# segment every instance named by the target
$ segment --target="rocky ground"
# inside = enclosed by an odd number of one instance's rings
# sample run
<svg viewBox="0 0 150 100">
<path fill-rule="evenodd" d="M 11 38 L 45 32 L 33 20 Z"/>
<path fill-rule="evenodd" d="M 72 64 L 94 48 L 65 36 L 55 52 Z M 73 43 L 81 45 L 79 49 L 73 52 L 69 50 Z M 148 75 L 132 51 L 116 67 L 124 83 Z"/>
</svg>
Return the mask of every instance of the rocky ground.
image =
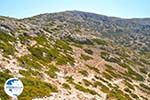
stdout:
<svg viewBox="0 0 150 100">
<path fill-rule="evenodd" d="M 4 17 L 0 17 L 0 87 L 0 99 L 5 100 L 11 99 L 4 93 L 3 86 L 7 79 L 13 77 L 17 77 L 22 80 L 24 86 L 24 90 L 22 94 L 17 98 L 20 100 L 52 100 L 149 100 L 150 96 L 150 54 L 148 46 L 150 42 L 148 33 L 146 38 L 145 36 L 146 32 L 147 33 L 146 29 L 141 31 L 142 35 L 138 35 L 134 42 L 132 39 L 136 37 L 130 36 L 128 32 L 133 33 L 133 27 L 128 27 L 128 31 L 123 39 L 126 27 L 122 26 L 122 30 L 124 34 L 113 35 L 115 30 L 116 30 L 115 25 L 120 25 L 118 21 L 114 22 L 115 20 L 108 17 L 99 15 L 89 16 L 89 13 L 80 12 L 78 15 L 76 11 L 74 12 L 65 12 L 53 14 L 45 14 L 24 19 L 17 19 Z M 111 32 L 114 38 L 107 36 L 111 34 Z M 138 22 L 136 27 L 141 27 Z M 132 21 L 126 24 L 132 25 Z M 93 26 L 90 27 L 90 25 L 95 25 L 95 27 Z M 78 16 L 82 14 L 82 17 Z M 124 21 L 126 19 L 121 19 Z M 114 30 L 113 32 L 109 30 Z M 126 42 L 128 45 L 124 44 Z M 138 43 L 142 43 L 141 45 Z M 102 34 L 107 33 L 104 35 Z M 144 36 L 143 38 L 140 37 Z M 127 43 L 130 42 L 131 44 Z"/>
</svg>

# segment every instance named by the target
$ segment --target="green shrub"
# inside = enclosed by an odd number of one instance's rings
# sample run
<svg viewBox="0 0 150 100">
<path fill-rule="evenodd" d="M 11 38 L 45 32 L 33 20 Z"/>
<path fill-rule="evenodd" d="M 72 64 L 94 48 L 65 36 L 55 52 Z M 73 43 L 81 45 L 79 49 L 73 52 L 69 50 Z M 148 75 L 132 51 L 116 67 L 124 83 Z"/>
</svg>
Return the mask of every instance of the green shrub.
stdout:
<svg viewBox="0 0 150 100">
<path fill-rule="evenodd" d="M 135 90 L 134 86 L 128 82 L 126 81 L 125 80 L 125 85 L 129 87 L 130 89 Z"/>
<path fill-rule="evenodd" d="M 102 74 L 106 79 L 111 80 L 112 80 L 113 77 L 108 73 L 107 72 L 103 72 Z"/>
<path fill-rule="evenodd" d="M 21 43 L 23 44 L 27 41 L 32 39 L 32 37 L 25 34 L 20 34 L 18 37 Z"/>
<path fill-rule="evenodd" d="M 29 69 L 33 68 L 37 69 L 41 69 L 43 67 L 35 60 L 33 60 L 32 55 L 26 55 L 24 56 L 23 56 L 19 58 L 18 59 L 18 60 L 20 64 L 20 66 L 21 66 L 25 67 Z"/>
<path fill-rule="evenodd" d="M 106 67 L 111 70 L 115 70 L 111 65 L 107 64 L 105 64 Z"/>
<path fill-rule="evenodd" d="M 140 98 L 136 95 L 137 94 L 132 93 L 131 92 L 131 96 L 137 100 Z"/>
<path fill-rule="evenodd" d="M 87 93 L 89 93 L 93 95 L 99 95 L 97 92 L 88 88 L 86 88 L 78 84 L 75 84 L 75 88 L 80 91 Z"/>
<path fill-rule="evenodd" d="M 100 39 L 96 38 L 98 39 L 93 39 L 94 43 L 95 42 L 99 45 L 107 45 L 108 43 L 104 40 Z"/>
<path fill-rule="evenodd" d="M 101 52 L 101 57 L 107 61 L 109 58 L 110 56 L 111 55 L 106 52 Z"/>
<path fill-rule="evenodd" d="M 124 88 L 124 92 L 125 91 L 129 93 L 132 93 L 129 88 Z"/>
<path fill-rule="evenodd" d="M 67 82 L 72 83 L 73 83 L 74 79 L 73 80 L 72 76 L 66 76 L 65 78 Z"/>
<path fill-rule="evenodd" d="M 145 68 L 139 68 L 140 72 L 145 73 L 143 74 L 147 74 L 147 69 Z"/>
<path fill-rule="evenodd" d="M 109 82 L 104 79 L 100 77 L 95 75 L 95 78 L 100 80 L 104 82 L 105 83 L 109 84 Z"/>
<path fill-rule="evenodd" d="M 71 88 L 69 84 L 65 83 L 62 84 L 63 88 L 68 89 L 70 90 Z"/>
<path fill-rule="evenodd" d="M 122 76 L 120 75 L 116 72 L 114 71 L 116 70 L 109 68 L 107 68 L 105 69 L 107 73 L 108 73 L 115 78 L 118 78 Z"/>
<path fill-rule="evenodd" d="M 57 57 L 59 53 L 58 52 L 56 49 L 48 49 L 40 47 L 35 47 L 37 48 L 30 47 L 29 50 L 32 54 L 34 56 L 41 60 L 46 61 L 44 62 L 49 62 Z"/>
<path fill-rule="evenodd" d="M 15 47 L 13 47 L 10 43 L 4 42 L 0 42 L 0 49 L 2 49 L 4 54 L 4 56 L 8 57 L 6 56 L 10 55 L 14 55 L 15 51 Z"/>
<path fill-rule="evenodd" d="M 86 77 L 88 76 L 88 72 L 85 70 L 80 70 L 79 73 Z"/>
<path fill-rule="evenodd" d="M 142 59 L 142 58 L 139 60 L 148 65 L 150 65 L 150 61 L 146 59 Z M 149 54 L 150 56 L 150 53 Z"/>
<path fill-rule="evenodd" d="M 109 93 L 110 92 L 108 87 L 104 86 L 102 88 L 101 86 L 101 91 L 105 93 Z"/>
<path fill-rule="evenodd" d="M 142 100 L 147 100 L 149 99 L 143 96 L 139 96 L 142 98 L 144 99 Z"/>
<path fill-rule="evenodd" d="M 0 32 L 0 40 L 4 42 L 6 42 L 4 43 L 11 41 L 9 42 L 14 42 L 16 39 L 12 36 L 11 36 L 7 33 Z"/>
<path fill-rule="evenodd" d="M 91 86 L 89 85 L 93 86 L 93 83 L 86 79 L 82 79 L 82 80 L 86 86 Z"/>
<path fill-rule="evenodd" d="M 89 66 L 91 65 L 86 65 L 89 69 L 95 71 L 97 73 L 99 73 L 99 69 L 98 69 L 95 67 Z"/>
<path fill-rule="evenodd" d="M 142 83 L 141 82 L 140 86 L 145 89 L 149 91 L 150 91 L 150 87 Z"/>
<path fill-rule="evenodd" d="M 49 70 L 45 72 L 52 78 L 56 78 L 57 74 L 55 73 L 59 71 L 59 70 L 56 66 L 52 65 L 50 65 L 48 66 Z"/>
<path fill-rule="evenodd" d="M 0 83 L 0 100 L 10 100 L 9 96 L 5 93 L 4 89 L 4 85 L 1 85 Z"/>
<path fill-rule="evenodd" d="M 145 81 L 144 80 L 143 76 L 142 76 L 134 71 L 129 67 L 128 68 L 128 74 L 127 75 L 135 80 L 141 81 Z"/>
<path fill-rule="evenodd" d="M 92 57 L 84 54 L 83 55 L 82 53 L 80 58 L 85 60 L 85 61 L 93 59 Z"/>
<path fill-rule="evenodd" d="M 26 77 L 33 75 L 34 76 L 39 76 L 40 74 L 38 71 L 30 69 L 26 70 L 28 71 L 23 70 L 19 70 L 19 73 Z"/>
<path fill-rule="evenodd" d="M 84 49 L 85 52 L 91 55 L 93 54 L 93 51 L 90 49 Z"/>
<path fill-rule="evenodd" d="M 23 70 L 19 70 L 19 73 L 24 76 L 31 76 L 31 72 Z"/>
<path fill-rule="evenodd" d="M 126 94 L 121 91 L 122 90 L 114 89 L 116 90 L 112 90 L 108 95 L 108 100 L 113 100 L 111 99 L 118 100 L 133 100 L 129 97 L 130 96 Z"/>
<path fill-rule="evenodd" d="M 42 35 L 38 35 L 38 36 L 34 38 L 37 42 L 39 44 L 44 46 L 48 46 L 49 44 L 49 42 L 45 35 L 41 34 Z"/>
<path fill-rule="evenodd" d="M 0 84 L 5 83 L 6 80 L 13 77 L 13 76 L 10 75 L 6 73 L 0 71 Z"/>
<path fill-rule="evenodd" d="M 148 75 L 149 79 L 150 77 L 150 72 Z"/>
<path fill-rule="evenodd" d="M 101 87 L 101 91 L 105 93 L 109 93 L 109 88 L 103 84 L 99 81 L 95 81 L 94 83 L 94 87 L 98 87 L 97 86 Z"/>
<path fill-rule="evenodd" d="M 93 85 L 94 87 L 98 87 L 99 86 L 100 87 L 105 86 L 99 81 L 95 81 Z"/>
<path fill-rule="evenodd" d="M 19 96 L 19 100 L 21 99 L 22 100 L 22 99 L 26 100 L 28 99 L 26 98 L 31 99 L 38 97 L 50 96 L 51 92 L 57 92 L 57 87 L 53 85 L 49 84 L 51 83 L 46 83 L 42 81 L 41 81 L 38 79 L 26 77 L 27 78 L 23 78 L 21 79 L 24 85 L 24 89 L 23 93 Z"/>
<path fill-rule="evenodd" d="M 0 99 L 3 100 L 8 100 L 9 98 L 9 97 L 4 91 L 4 84 L 7 80 L 8 79 L 14 77 L 6 73 L 2 72 L 0 72 Z"/>
<path fill-rule="evenodd" d="M 74 65 L 74 58 L 69 55 L 59 55 L 56 60 L 58 65 L 63 65 L 68 64 L 68 63 L 72 65 L 73 63 Z"/>
<path fill-rule="evenodd" d="M 72 48 L 68 45 L 70 44 L 65 41 L 61 40 L 57 40 L 56 42 L 56 46 L 66 51 L 68 51 L 66 50 L 72 51 Z"/>
</svg>

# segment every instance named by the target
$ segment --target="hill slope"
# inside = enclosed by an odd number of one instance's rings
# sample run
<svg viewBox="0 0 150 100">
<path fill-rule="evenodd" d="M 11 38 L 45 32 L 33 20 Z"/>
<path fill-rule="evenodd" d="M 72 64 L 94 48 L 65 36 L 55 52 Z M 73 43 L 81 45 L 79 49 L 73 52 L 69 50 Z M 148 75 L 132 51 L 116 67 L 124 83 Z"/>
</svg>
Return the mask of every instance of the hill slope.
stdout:
<svg viewBox="0 0 150 100">
<path fill-rule="evenodd" d="M 138 100 L 148 100 L 150 97 L 150 66 L 150 26 L 149 19 L 124 19 L 100 15 L 91 13 L 76 11 L 67 11 L 65 12 L 47 14 L 43 14 L 36 16 L 19 20 L 14 18 L 0 17 L 0 77 L 1 75 L 0 84 L 0 99 L 5 100 L 10 98 L 3 92 L 3 85 L 6 80 L 11 77 L 19 77 L 23 81 L 25 88 L 23 93 L 19 96 L 19 100 L 29 100 L 33 99 L 40 100 L 42 99 L 47 100 L 54 100 L 52 99 L 60 100 L 64 99 L 71 100 Z"/>
</svg>

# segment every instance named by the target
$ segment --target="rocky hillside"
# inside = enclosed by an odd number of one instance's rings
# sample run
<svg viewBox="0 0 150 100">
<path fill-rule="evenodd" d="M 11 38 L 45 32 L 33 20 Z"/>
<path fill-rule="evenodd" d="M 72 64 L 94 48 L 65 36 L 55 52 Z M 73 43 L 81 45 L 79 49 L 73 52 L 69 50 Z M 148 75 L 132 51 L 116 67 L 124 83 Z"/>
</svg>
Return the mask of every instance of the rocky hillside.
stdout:
<svg viewBox="0 0 150 100">
<path fill-rule="evenodd" d="M 21 79 L 25 87 L 23 93 L 17 98 L 20 100 L 87 100 L 149 100 L 150 96 L 150 25 L 150 19 L 124 19 L 100 15 L 91 13 L 76 11 L 68 11 L 64 12 L 48 14 L 43 14 L 23 19 L 10 18 L 1 16 L 0 19 L 0 86 L 0 100 L 8 100 L 10 99 L 5 93 L 3 89 L 3 85 L 8 78 L 17 77 Z"/>
</svg>

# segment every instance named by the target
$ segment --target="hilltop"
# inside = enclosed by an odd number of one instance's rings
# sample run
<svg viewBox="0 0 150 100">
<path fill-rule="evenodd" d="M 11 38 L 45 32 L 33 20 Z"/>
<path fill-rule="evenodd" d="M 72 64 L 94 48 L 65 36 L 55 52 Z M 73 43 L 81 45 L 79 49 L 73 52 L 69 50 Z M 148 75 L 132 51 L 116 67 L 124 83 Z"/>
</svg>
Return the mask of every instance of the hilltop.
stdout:
<svg viewBox="0 0 150 100">
<path fill-rule="evenodd" d="M 0 18 L 0 77 L 0 99 L 5 100 L 10 98 L 3 92 L 3 85 L 8 78 L 15 77 L 19 77 L 22 81 L 25 87 L 23 93 L 19 96 L 19 100 L 29 100 L 33 99 L 38 100 L 61 100 L 65 98 L 67 100 L 148 100 L 150 97 L 150 66 L 150 18 L 140 19 L 126 19 L 101 15 L 92 13 L 77 11 L 64 11 L 66 12 L 40 14 L 40 15 L 22 19 L 11 18 L 2 16 Z"/>
</svg>

